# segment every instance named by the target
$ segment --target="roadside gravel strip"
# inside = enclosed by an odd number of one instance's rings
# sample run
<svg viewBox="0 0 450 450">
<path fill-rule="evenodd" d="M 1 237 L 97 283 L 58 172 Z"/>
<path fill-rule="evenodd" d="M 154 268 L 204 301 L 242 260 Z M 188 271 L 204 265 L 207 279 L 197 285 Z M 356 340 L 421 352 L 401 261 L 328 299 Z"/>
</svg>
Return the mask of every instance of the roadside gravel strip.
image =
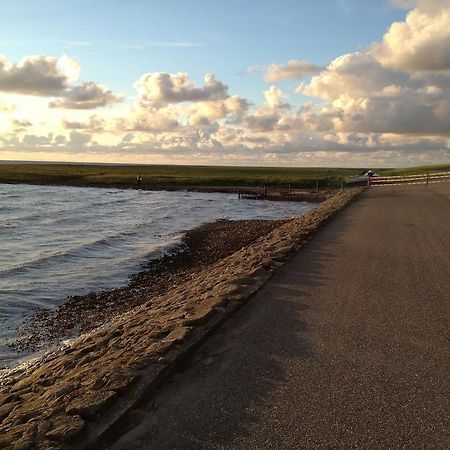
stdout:
<svg viewBox="0 0 450 450">
<path fill-rule="evenodd" d="M 121 315 L 115 321 L 79 338 L 75 342 L 56 353 L 49 355 L 24 373 L 1 380 L 0 393 L 0 448 L 9 449 L 76 449 L 92 447 L 116 423 L 145 396 L 150 396 L 155 389 L 191 352 L 200 342 L 259 289 L 295 250 L 299 249 L 310 234 L 348 203 L 360 190 L 352 189 L 338 193 L 301 218 L 288 221 L 251 244 L 194 274 L 170 292 Z"/>
</svg>

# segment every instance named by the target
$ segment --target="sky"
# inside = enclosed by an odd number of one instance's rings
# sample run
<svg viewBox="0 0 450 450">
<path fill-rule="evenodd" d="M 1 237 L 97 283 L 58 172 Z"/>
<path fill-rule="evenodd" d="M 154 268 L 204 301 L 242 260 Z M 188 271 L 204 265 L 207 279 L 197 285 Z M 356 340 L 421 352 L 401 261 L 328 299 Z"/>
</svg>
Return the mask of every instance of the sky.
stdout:
<svg viewBox="0 0 450 450">
<path fill-rule="evenodd" d="M 0 1 L 0 160 L 10 160 L 279 166 L 330 166 L 387 167 L 450 163 L 450 0 L 275 0 L 169 0 L 163 1 L 143 0 L 16 0 L 12 2 Z"/>
</svg>

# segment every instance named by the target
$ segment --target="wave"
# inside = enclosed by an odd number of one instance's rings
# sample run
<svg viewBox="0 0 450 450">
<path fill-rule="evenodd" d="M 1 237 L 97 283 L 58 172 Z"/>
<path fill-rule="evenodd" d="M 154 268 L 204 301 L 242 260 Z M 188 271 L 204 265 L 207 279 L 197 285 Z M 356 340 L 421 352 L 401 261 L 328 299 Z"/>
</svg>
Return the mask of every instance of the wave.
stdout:
<svg viewBox="0 0 450 450">
<path fill-rule="evenodd" d="M 129 203 L 133 201 L 135 199 L 133 198 L 119 198 L 121 199 L 117 199 L 106 201 L 99 201 L 91 203 L 88 205 L 86 206 L 90 207 L 105 206 L 113 205 L 121 203 Z"/>
<path fill-rule="evenodd" d="M 120 248 L 120 243 L 128 241 L 130 237 L 137 236 L 147 228 L 151 226 L 152 222 L 138 223 L 134 228 L 121 231 L 113 235 L 101 237 L 97 239 L 88 242 L 84 242 L 74 247 L 67 250 L 57 252 L 52 254 L 40 256 L 31 260 L 22 262 L 16 265 L 0 271 L 0 275 L 13 275 L 26 272 L 27 270 L 34 269 L 46 264 L 50 264 L 56 261 L 60 261 L 65 259 L 69 260 L 73 258 L 89 257 L 89 252 L 94 252 L 98 253 L 101 249 L 108 248 Z"/>
<path fill-rule="evenodd" d="M 0 205 L 0 212 L 13 211 L 14 211 L 21 208 L 16 206 Z"/>
<path fill-rule="evenodd" d="M 0 223 L 0 230 L 4 230 L 9 229 L 14 227 L 14 226 L 11 222 L 8 222 L 4 223 Z"/>
</svg>

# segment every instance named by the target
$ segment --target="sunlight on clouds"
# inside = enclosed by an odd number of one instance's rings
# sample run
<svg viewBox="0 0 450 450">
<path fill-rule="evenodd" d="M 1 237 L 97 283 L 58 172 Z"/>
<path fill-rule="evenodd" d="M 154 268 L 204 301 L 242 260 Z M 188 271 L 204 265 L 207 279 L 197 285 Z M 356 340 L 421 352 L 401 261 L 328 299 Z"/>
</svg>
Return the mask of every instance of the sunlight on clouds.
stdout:
<svg viewBox="0 0 450 450">
<path fill-rule="evenodd" d="M 58 59 L 57 64 L 58 69 L 66 76 L 68 83 L 76 82 L 80 77 L 81 68 L 77 62 L 70 58 L 66 55 L 64 55 Z"/>
<path fill-rule="evenodd" d="M 269 107 L 273 109 L 289 109 L 290 107 L 289 103 L 283 103 L 283 99 L 288 98 L 280 89 L 275 86 L 272 86 L 268 89 L 263 92 L 264 96 Z"/>
<path fill-rule="evenodd" d="M 374 45 L 372 50 L 374 55 L 383 65 L 406 71 L 450 71 L 450 0 L 423 0 L 418 2 L 418 7 L 409 13 L 404 22 L 395 22 L 385 35 L 382 42 Z"/>
<path fill-rule="evenodd" d="M 26 56 L 17 64 L 0 57 L 0 158 L 130 162 L 269 165 L 396 165 L 449 162 L 450 156 L 450 0 L 419 0 L 417 7 L 408 13 L 404 21 L 394 23 L 380 40 L 366 49 L 338 56 L 324 68 L 307 61 L 292 59 L 285 64 L 274 63 L 266 66 L 252 66 L 248 71 L 262 70 L 270 83 L 280 83 L 284 90 L 273 84 L 262 91 L 264 102 L 256 105 L 236 93 L 214 74 L 208 72 L 198 84 L 186 72 L 150 72 L 142 74 L 134 84 L 136 96 L 125 99 L 98 82 L 80 80 L 81 69 L 77 62 L 65 55 L 58 59 L 50 56 Z M 281 82 L 304 79 L 293 93 Z M 294 107 L 296 93 L 312 98 L 299 107 Z"/>
</svg>

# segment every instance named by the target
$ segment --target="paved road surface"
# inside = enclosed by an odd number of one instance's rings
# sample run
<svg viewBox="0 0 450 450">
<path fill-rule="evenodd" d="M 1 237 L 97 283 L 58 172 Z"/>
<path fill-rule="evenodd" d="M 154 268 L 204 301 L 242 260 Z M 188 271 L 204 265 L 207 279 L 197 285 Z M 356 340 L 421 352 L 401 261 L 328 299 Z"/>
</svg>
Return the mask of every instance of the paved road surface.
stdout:
<svg viewBox="0 0 450 450">
<path fill-rule="evenodd" d="M 115 443 L 114 449 L 214 449 L 391 448 L 450 448 L 448 344 L 450 285 L 450 201 L 446 196 L 423 186 L 373 188 L 342 212 L 318 234 L 260 290 L 256 297 L 232 318 L 202 347 L 196 360 L 182 373 L 173 378 L 146 408 L 143 422 Z"/>
</svg>

